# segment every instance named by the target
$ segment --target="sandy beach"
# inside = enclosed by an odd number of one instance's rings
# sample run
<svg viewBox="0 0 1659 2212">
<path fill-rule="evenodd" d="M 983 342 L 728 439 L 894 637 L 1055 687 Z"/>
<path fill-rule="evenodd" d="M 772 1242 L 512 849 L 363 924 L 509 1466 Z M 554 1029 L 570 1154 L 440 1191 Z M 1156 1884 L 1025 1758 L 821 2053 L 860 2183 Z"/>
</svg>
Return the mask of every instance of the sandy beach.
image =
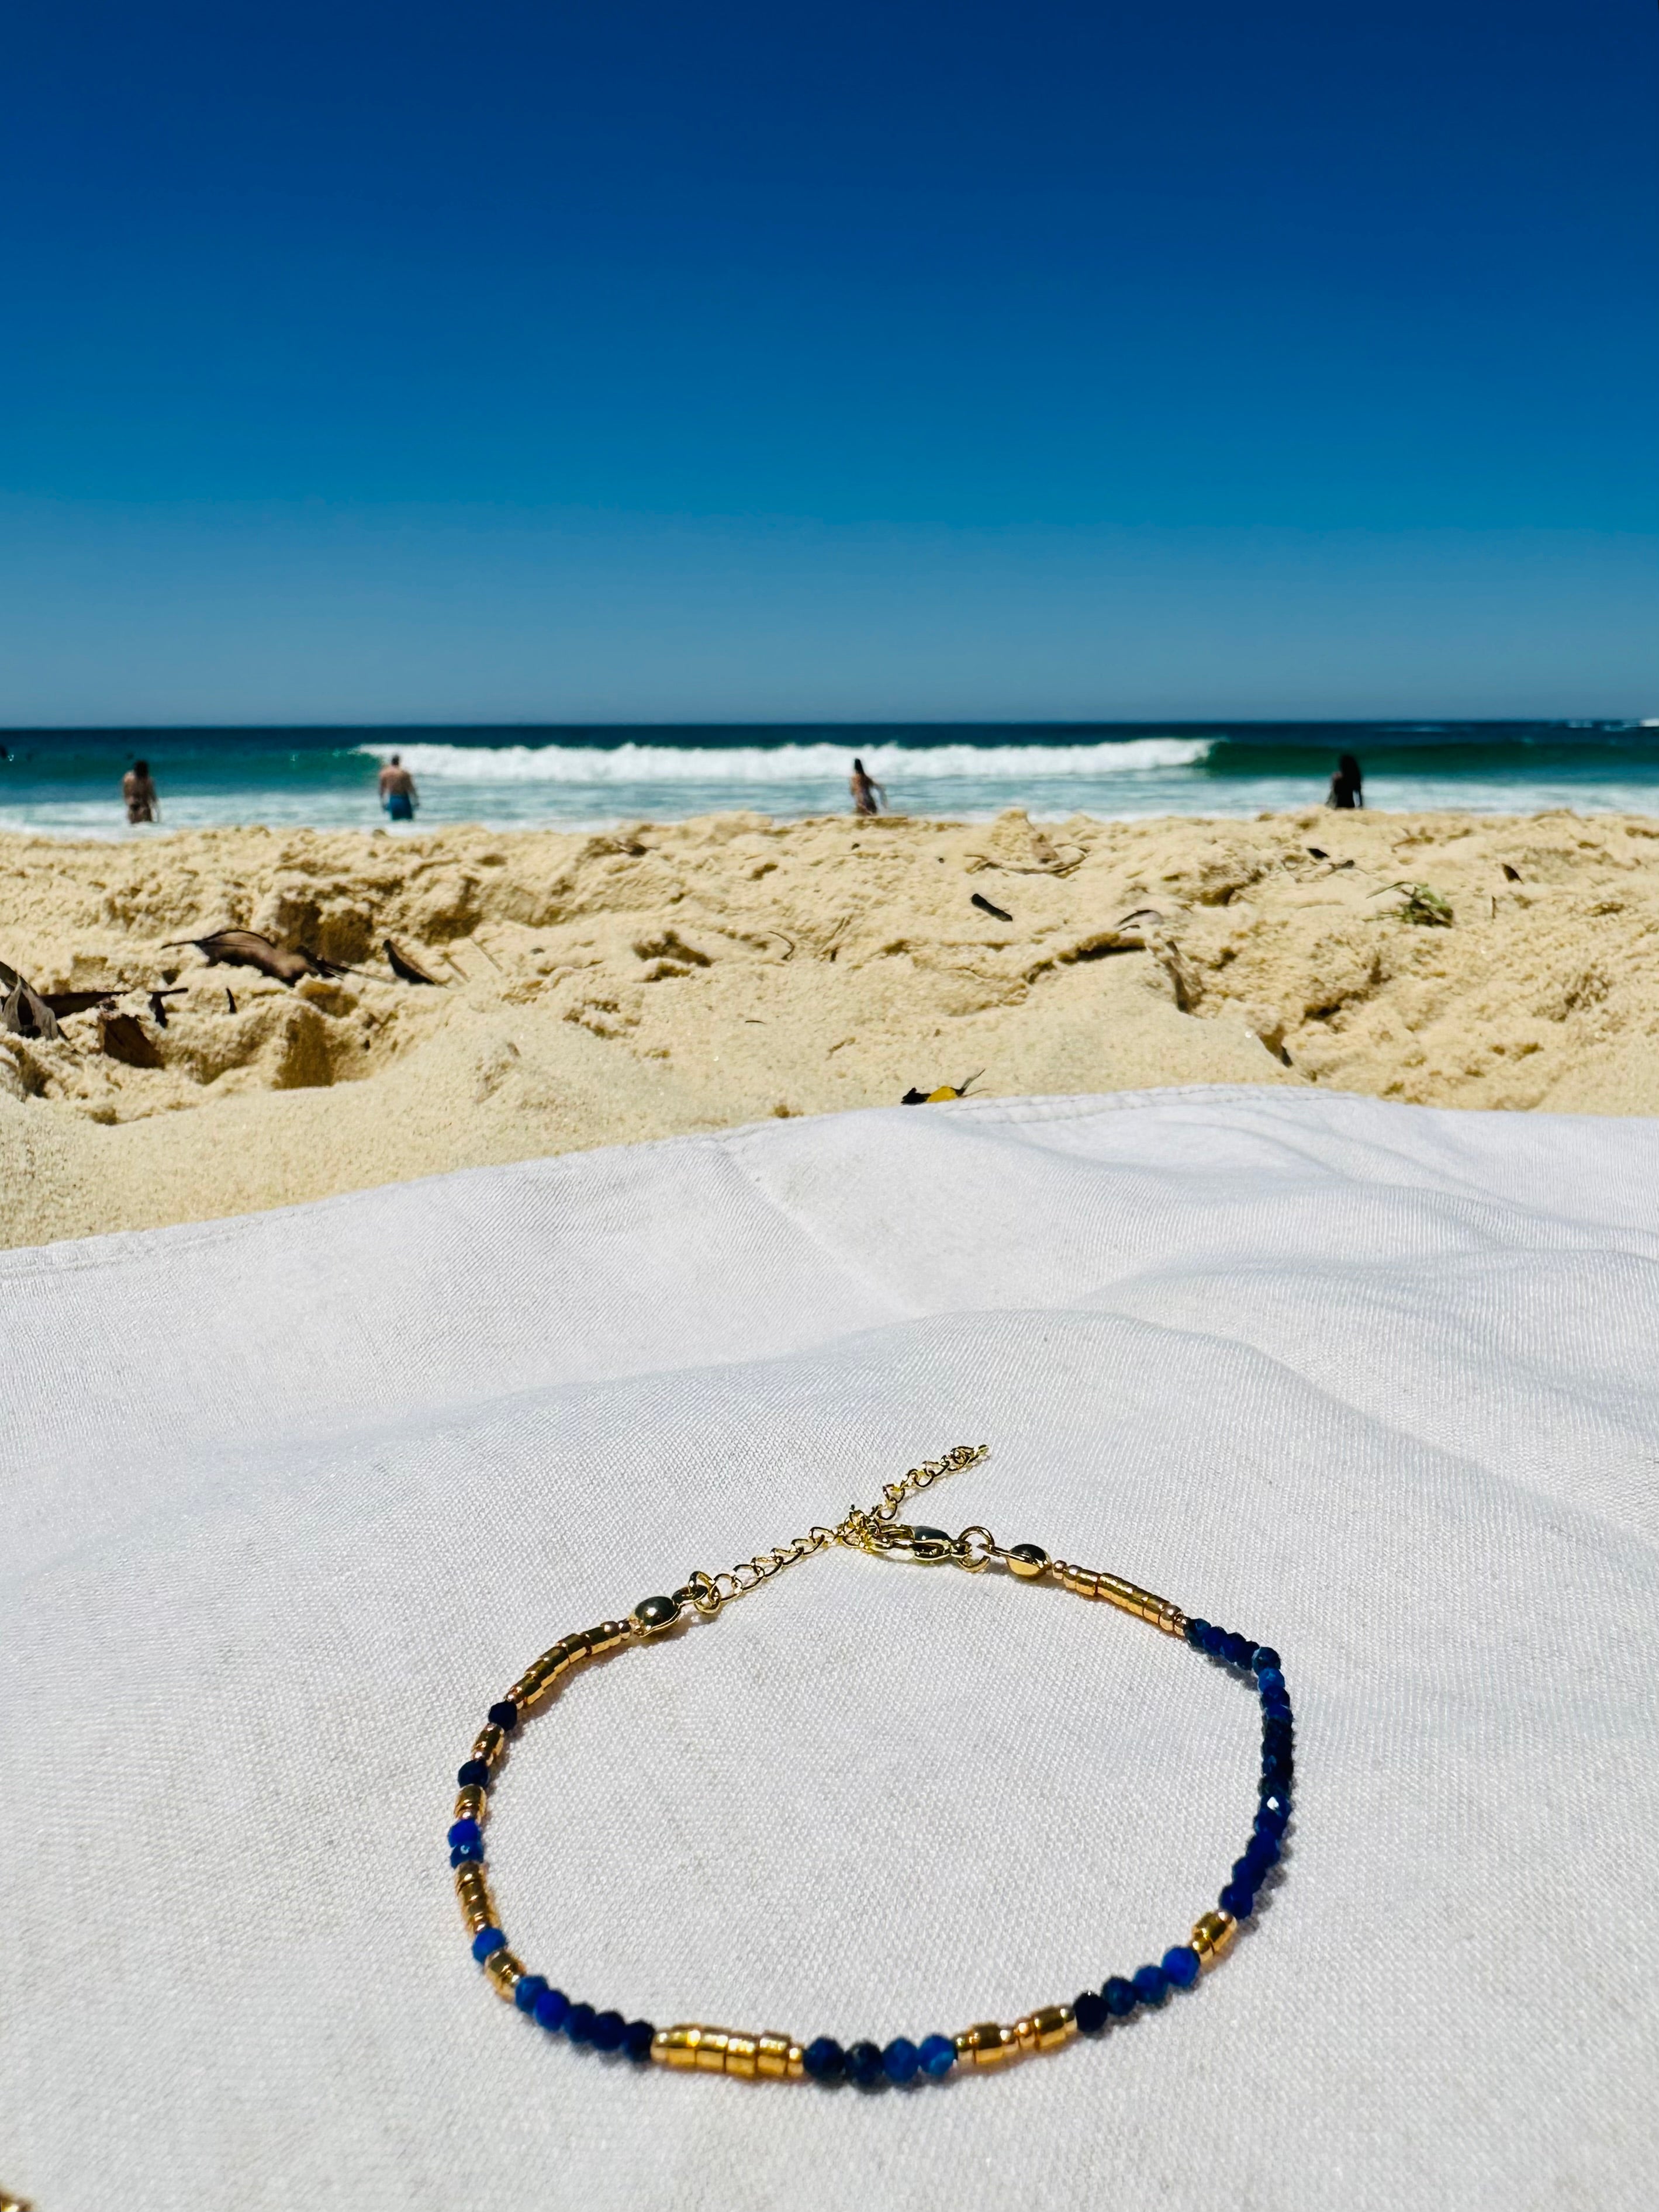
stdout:
<svg viewBox="0 0 1659 2212">
<path fill-rule="evenodd" d="M 0 1158 L 7 1246 L 212 1218 L 476 1164 L 789 1115 L 887 1104 L 973 1077 L 975 1096 L 1086 1092 L 1202 1082 L 1315 1085 L 1440 1106 L 1659 1114 L 1659 822 L 1631 817 L 1339 815 L 1313 811 L 1248 822 L 1179 818 L 1038 827 L 1016 812 L 985 824 L 726 816 L 592 835 L 451 830 L 418 835 L 209 830 L 95 844 L 11 837 L 0 842 L 0 957 L 43 994 L 107 988 L 119 1000 L 65 1017 L 60 1037 L 0 1036 Z M 282 983 L 165 941 L 241 926 L 362 972 Z M 440 983 L 397 981 L 383 951 L 388 935 Z"/>
</svg>

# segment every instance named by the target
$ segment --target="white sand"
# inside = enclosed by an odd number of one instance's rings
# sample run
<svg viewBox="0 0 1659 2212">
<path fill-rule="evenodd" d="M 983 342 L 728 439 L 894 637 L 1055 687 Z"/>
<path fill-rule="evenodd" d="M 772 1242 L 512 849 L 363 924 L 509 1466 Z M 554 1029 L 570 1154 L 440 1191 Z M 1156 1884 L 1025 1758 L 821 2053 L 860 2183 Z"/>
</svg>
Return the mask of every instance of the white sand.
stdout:
<svg viewBox="0 0 1659 2212">
<path fill-rule="evenodd" d="M 1076 1093 L 1199 1081 L 1310 1083 L 1443 1105 L 1659 1114 L 1659 823 L 1628 817 L 1335 815 L 1321 811 L 1247 823 L 1180 818 L 1039 830 L 1014 813 L 991 825 L 724 817 L 595 836 L 457 830 L 406 836 L 231 830 L 170 834 L 117 846 L 0 838 L 0 957 L 42 991 L 116 984 L 163 1063 L 136 1069 L 102 1054 L 96 1012 L 70 1018 L 60 1042 L 0 1037 L 0 1241 L 9 1245 L 223 1215 L 473 1164 L 789 1115 L 886 1103 L 981 1070 L 979 1094 Z M 162 942 L 235 924 L 375 972 L 286 988 Z M 392 981 L 381 948 L 388 933 L 449 981 L 442 990 Z M 1425 884 L 1454 909 L 1450 928 L 1401 918 L 1400 878 Z M 159 1028 L 143 994 L 172 980 L 189 987 Z M 1012 916 L 1004 922 L 971 904 L 975 891 Z"/>
</svg>

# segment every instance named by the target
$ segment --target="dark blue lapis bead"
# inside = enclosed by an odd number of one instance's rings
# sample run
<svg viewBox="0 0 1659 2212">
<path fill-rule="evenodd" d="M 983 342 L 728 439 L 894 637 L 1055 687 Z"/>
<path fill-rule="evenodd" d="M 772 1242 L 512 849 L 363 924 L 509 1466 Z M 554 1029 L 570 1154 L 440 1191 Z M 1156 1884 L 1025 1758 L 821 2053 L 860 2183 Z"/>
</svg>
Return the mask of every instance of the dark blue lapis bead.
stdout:
<svg viewBox="0 0 1659 2212">
<path fill-rule="evenodd" d="M 1293 1708 L 1287 1692 L 1275 1689 L 1264 1692 L 1261 1697 L 1261 1708 L 1264 1717 L 1281 1717 L 1289 1719 L 1293 1717 Z"/>
<path fill-rule="evenodd" d="M 1219 1900 L 1222 1909 L 1229 1913 L 1235 1921 L 1242 1921 L 1249 1917 L 1253 1910 L 1254 1895 L 1253 1887 L 1235 1880 L 1229 1883 L 1221 1892 Z"/>
<path fill-rule="evenodd" d="M 1229 1663 L 1241 1668 L 1247 1667 L 1255 1648 L 1253 1640 L 1236 1632 L 1226 1636 L 1225 1656 Z"/>
<path fill-rule="evenodd" d="M 1199 1978 L 1201 1963 L 1198 1953 L 1189 1946 L 1178 1946 L 1167 1950 L 1161 1962 L 1162 1970 L 1170 1985 L 1184 1990 L 1192 1987 Z"/>
<path fill-rule="evenodd" d="M 905 2037 L 899 2037 L 891 2041 L 882 2052 L 882 2064 L 887 2081 L 901 2087 L 913 2081 L 920 2067 L 920 2055 L 917 2045 Z"/>
<path fill-rule="evenodd" d="M 1253 1656 L 1251 1664 L 1259 1679 L 1264 1672 L 1278 1669 L 1281 1664 L 1279 1655 L 1270 1647 L 1258 1645 Z"/>
<path fill-rule="evenodd" d="M 845 2069 L 845 2054 L 838 2042 L 827 2037 L 820 2037 L 807 2046 L 803 2053 L 803 2068 L 808 2076 L 821 2082 L 833 2082 L 840 2079 Z"/>
<path fill-rule="evenodd" d="M 1272 1839 L 1276 1844 L 1282 1836 L 1287 1823 L 1286 1815 L 1276 1809 L 1272 1809 L 1265 1803 L 1259 1808 L 1253 1825 L 1253 1830 L 1256 1836 Z"/>
<path fill-rule="evenodd" d="M 1073 2012 L 1079 2033 L 1089 2036 L 1097 2036 L 1105 2030 L 1110 2016 L 1103 1997 L 1098 1991 L 1090 1990 L 1081 1993 L 1074 2001 Z"/>
<path fill-rule="evenodd" d="M 1101 1995 L 1108 2013 L 1114 2017 L 1125 2017 L 1132 2012 L 1139 2000 L 1136 1985 L 1125 1978 L 1112 1976 L 1104 1984 Z"/>
<path fill-rule="evenodd" d="M 463 1818 L 454 1822 L 448 1832 L 448 1842 L 453 1847 L 481 1842 L 481 1830 L 478 1822 L 472 1818 Z"/>
<path fill-rule="evenodd" d="M 1211 1625 L 1200 1618 L 1192 1618 L 1187 1620 L 1185 1632 L 1186 1639 L 1194 1649 L 1205 1649 L 1205 1639 Z"/>
<path fill-rule="evenodd" d="M 503 1931 L 497 1928 L 487 1927 L 475 1934 L 472 1945 L 473 1955 L 481 1964 L 496 1952 L 505 1947 L 506 1940 Z"/>
<path fill-rule="evenodd" d="M 1257 1686 L 1259 1693 L 1265 1696 L 1285 1690 L 1285 1678 L 1276 1664 L 1267 1668 L 1257 1667 Z"/>
<path fill-rule="evenodd" d="M 534 2002 L 534 2016 L 539 2026 L 550 2033 L 563 2030 L 570 2011 L 570 2003 L 566 1995 L 558 1988 L 543 1986 Z"/>
<path fill-rule="evenodd" d="M 1206 1625 L 1202 1639 L 1202 1647 L 1209 1656 L 1218 1657 L 1224 1656 L 1227 1632 L 1220 1627 L 1211 1625 Z"/>
<path fill-rule="evenodd" d="M 511 1699 L 504 1699 L 491 1705 L 488 1710 L 487 1720 L 509 1735 L 517 1729 L 519 1717 L 517 1706 Z"/>
<path fill-rule="evenodd" d="M 1293 1779 L 1294 1765 L 1292 1755 L 1289 1752 L 1270 1751 L 1264 1753 L 1261 1765 L 1261 1778 L 1271 1783 L 1289 1785 Z"/>
<path fill-rule="evenodd" d="M 589 2038 L 594 2047 L 602 2052 L 608 2053 L 616 2051 L 621 2047 L 626 2030 L 626 2024 L 619 2012 L 608 2009 L 598 2013 L 594 2018 Z"/>
<path fill-rule="evenodd" d="M 487 1761 L 472 1758 L 458 1769 L 457 1784 L 460 1788 L 476 1787 L 488 1789 L 491 1780 L 491 1771 Z"/>
<path fill-rule="evenodd" d="M 957 2055 L 954 2039 L 935 2033 L 925 2037 L 920 2045 L 918 2053 L 921 2069 L 930 2080 L 942 2081 L 949 2074 L 955 2065 Z"/>
<path fill-rule="evenodd" d="M 1246 1847 L 1245 1856 L 1268 1869 L 1277 1863 L 1281 1855 L 1282 1848 L 1279 1835 L 1270 1831 L 1266 1832 L 1254 1832 Z"/>
<path fill-rule="evenodd" d="M 453 1847 L 448 1859 L 453 1869 L 469 1862 L 482 1862 L 485 1855 L 482 1842 L 477 1842 Z"/>
<path fill-rule="evenodd" d="M 548 1986 L 544 1977 L 530 1974 L 521 1977 L 514 1990 L 514 2002 L 518 2009 L 534 2015 L 538 2001 Z"/>
<path fill-rule="evenodd" d="M 845 2069 L 847 2078 L 858 2088 L 872 2091 L 886 2085 L 882 2049 L 870 2041 L 862 2039 L 848 2048 L 845 2058 Z"/>
<path fill-rule="evenodd" d="M 637 2063 L 649 2062 L 656 2029 L 652 2024 L 643 2020 L 637 2020 L 627 2023 L 622 2039 L 621 2047 L 625 2056 L 631 2061 Z"/>
<path fill-rule="evenodd" d="M 1141 2003 L 1155 2006 L 1162 2003 L 1168 1995 L 1168 1980 L 1161 1966 L 1149 1964 L 1138 1968 L 1131 1979 Z"/>
<path fill-rule="evenodd" d="M 1294 1756 L 1294 1739 L 1289 1730 L 1263 1730 L 1262 1748 L 1264 1755 L 1270 1753 Z"/>
<path fill-rule="evenodd" d="M 564 2023 L 565 2033 L 572 2043 L 584 2045 L 591 2041 L 597 2015 L 593 2006 L 585 2002 L 579 2002 L 570 2006 Z"/>
<path fill-rule="evenodd" d="M 1292 1802 L 1290 1790 L 1276 1786 L 1271 1789 L 1264 1784 L 1259 1791 L 1262 1810 L 1271 1813 L 1280 1820 L 1281 1826 L 1287 1826 L 1291 1816 Z"/>
</svg>

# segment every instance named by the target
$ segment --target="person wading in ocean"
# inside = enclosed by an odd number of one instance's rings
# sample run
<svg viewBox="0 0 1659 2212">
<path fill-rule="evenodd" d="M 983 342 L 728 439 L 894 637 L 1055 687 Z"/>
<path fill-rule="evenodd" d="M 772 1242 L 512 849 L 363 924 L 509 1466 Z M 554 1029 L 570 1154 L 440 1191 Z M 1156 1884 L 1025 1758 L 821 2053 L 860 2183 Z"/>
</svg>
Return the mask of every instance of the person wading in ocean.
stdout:
<svg viewBox="0 0 1659 2212">
<path fill-rule="evenodd" d="M 400 754 L 394 752 L 380 773 L 378 782 L 380 799 L 389 818 L 394 821 L 410 821 L 413 819 L 418 797 L 412 775 L 400 762 Z"/>
<path fill-rule="evenodd" d="M 136 760 L 123 779 L 123 795 L 128 823 L 134 825 L 159 821 L 159 798 L 147 761 L 141 758 Z"/>
<path fill-rule="evenodd" d="M 849 784 L 856 813 L 861 816 L 875 816 L 887 803 L 886 789 L 867 774 L 861 758 L 854 757 Z"/>
<path fill-rule="evenodd" d="M 1349 752 L 1339 757 L 1337 770 L 1332 777 L 1326 803 L 1328 807 L 1339 810 L 1363 809 L 1363 773 L 1357 757 Z"/>
</svg>

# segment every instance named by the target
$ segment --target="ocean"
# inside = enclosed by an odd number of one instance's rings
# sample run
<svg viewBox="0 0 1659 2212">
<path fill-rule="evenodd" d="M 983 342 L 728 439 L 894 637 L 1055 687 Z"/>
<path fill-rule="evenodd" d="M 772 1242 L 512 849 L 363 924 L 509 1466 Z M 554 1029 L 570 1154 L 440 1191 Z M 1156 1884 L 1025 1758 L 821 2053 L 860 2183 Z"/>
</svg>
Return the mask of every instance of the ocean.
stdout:
<svg viewBox="0 0 1659 2212">
<path fill-rule="evenodd" d="M 1077 812 L 1120 819 L 1164 814 L 1245 816 L 1318 804 L 1339 752 L 1354 752 L 1363 764 L 1367 803 L 1380 809 L 1528 812 L 1550 808 L 1659 813 L 1659 724 L 1608 721 L 1378 723 L 861 725 L 173 728 L 0 731 L 0 829 L 72 836 L 129 835 L 120 804 L 120 776 L 136 757 L 147 757 L 161 794 L 164 827 L 243 823 L 349 829 L 375 826 L 377 770 L 397 750 L 417 779 L 423 823 L 575 828 L 745 810 L 783 819 L 848 810 L 847 775 L 855 754 L 884 786 L 896 812 L 979 818 L 1016 805 L 1051 821 Z"/>
</svg>

